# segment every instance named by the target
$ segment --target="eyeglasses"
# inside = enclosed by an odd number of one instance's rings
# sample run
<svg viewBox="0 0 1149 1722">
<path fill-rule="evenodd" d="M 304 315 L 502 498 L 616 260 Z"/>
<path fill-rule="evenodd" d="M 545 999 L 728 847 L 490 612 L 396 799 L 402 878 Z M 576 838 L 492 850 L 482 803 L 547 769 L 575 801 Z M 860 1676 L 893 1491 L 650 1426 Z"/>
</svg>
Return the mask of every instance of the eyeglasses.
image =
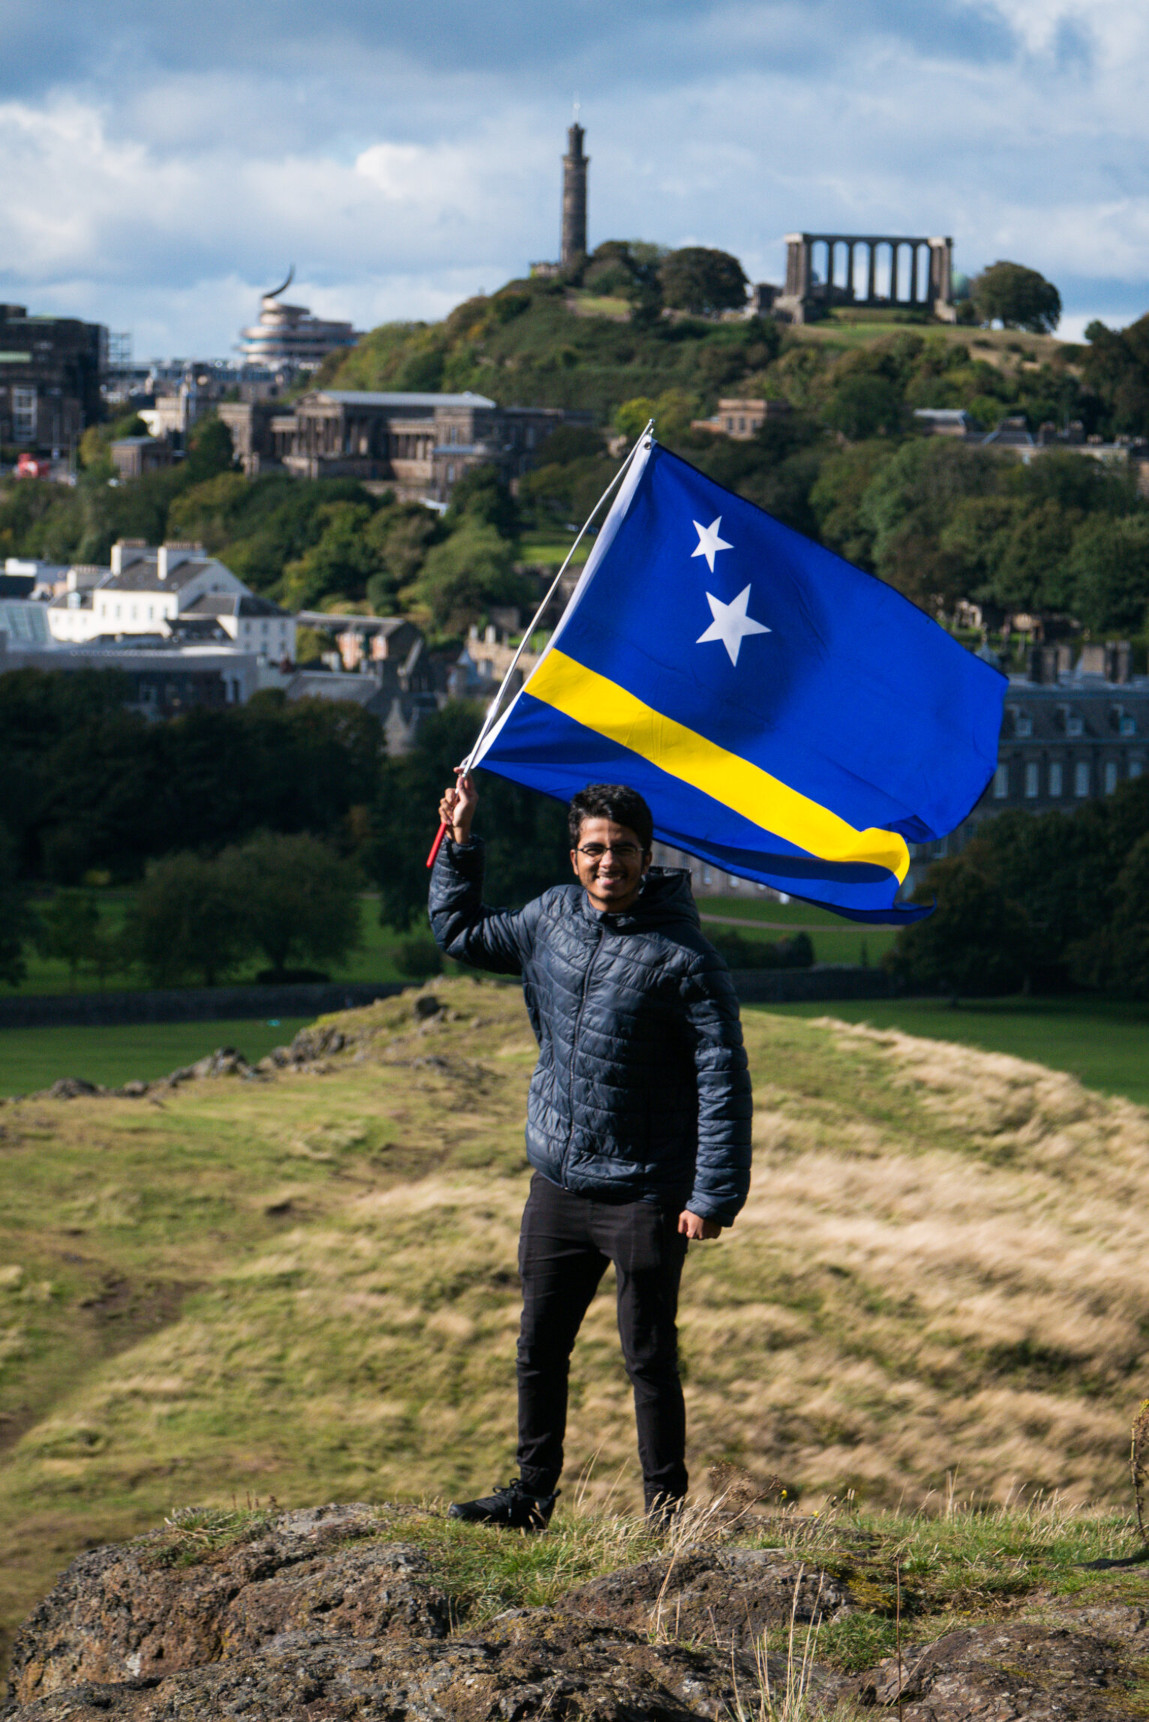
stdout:
<svg viewBox="0 0 1149 1722">
<path fill-rule="evenodd" d="M 616 859 L 628 862 L 638 858 L 642 852 L 638 845 L 627 841 L 616 845 L 591 844 L 578 847 L 577 852 L 589 860 L 594 861 L 600 860 L 609 852 Z"/>
</svg>

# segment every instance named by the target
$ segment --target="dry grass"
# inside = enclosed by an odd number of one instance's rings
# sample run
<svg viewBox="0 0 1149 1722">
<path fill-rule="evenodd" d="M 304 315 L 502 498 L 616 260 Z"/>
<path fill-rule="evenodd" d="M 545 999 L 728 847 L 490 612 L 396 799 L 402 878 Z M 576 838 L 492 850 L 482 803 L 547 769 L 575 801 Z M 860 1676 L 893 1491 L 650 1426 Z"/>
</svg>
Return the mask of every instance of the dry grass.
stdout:
<svg viewBox="0 0 1149 1722">
<path fill-rule="evenodd" d="M 533 1049 L 516 990 L 461 981 L 440 985 L 452 1019 L 418 1031 L 407 998 L 347 1016 L 362 1040 L 320 1074 L 284 1075 L 271 1085 L 207 1082 L 151 1102 L 25 1102 L 0 1108 L 0 1410 L 10 1441 L 0 1492 L 0 1610 L 17 1616 L 78 1546 L 157 1523 L 174 1505 L 445 1497 L 503 1481 L 512 1467 L 515 1231 L 525 1189 L 520 1130 Z M 1149 1114 L 1033 1064 L 888 1032 L 753 1013 L 746 1022 L 758 1099 L 755 1186 L 744 1216 L 720 1244 L 692 1248 L 684 1285 L 682 1330 L 694 1470 L 724 1460 L 805 1498 L 935 1509 L 956 1472 L 964 1499 L 1001 1504 L 1056 1490 L 1064 1502 L 1126 1502 L 1130 1423 L 1142 1398 L 1149 1317 Z M 594 1304 L 576 1354 L 568 1462 L 591 1473 L 580 1510 L 637 1506 L 632 1420 L 610 1296 Z"/>
</svg>

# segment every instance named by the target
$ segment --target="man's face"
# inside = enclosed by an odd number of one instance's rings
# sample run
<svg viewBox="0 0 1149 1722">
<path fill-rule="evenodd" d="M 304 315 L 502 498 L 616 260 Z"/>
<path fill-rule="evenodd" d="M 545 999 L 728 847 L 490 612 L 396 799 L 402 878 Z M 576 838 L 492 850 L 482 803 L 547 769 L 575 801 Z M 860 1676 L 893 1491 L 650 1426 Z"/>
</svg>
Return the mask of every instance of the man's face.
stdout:
<svg viewBox="0 0 1149 1722">
<path fill-rule="evenodd" d="M 630 907 L 639 894 L 643 874 L 651 859 L 651 852 L 643 849 L 639 839 L 631 829 L 604 818 L 585 818 L 581 824 L 577 848 L 571 851 L 572 868 L 585 889 L 592 905 L 598 912 L 619 912 Z"/>
</svg>

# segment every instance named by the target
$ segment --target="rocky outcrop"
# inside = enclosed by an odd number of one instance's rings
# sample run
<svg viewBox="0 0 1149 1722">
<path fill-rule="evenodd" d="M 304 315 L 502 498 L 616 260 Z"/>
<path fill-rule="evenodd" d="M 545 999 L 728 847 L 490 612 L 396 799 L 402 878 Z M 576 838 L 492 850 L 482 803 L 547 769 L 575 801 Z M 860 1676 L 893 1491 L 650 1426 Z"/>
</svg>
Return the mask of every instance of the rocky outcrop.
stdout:
<svg viewBox="0 0 1149 1722">
<path fill-rule="evenodd" d="M 855 1691 L 862 1704 L 888 1707 L 900 1705 L 903 1722 L 1010 1722 L 1023 1717 L 1026 1722 L 1095 1722 L 1134 1715 L 1129 1699 L 1137 1678 L 1128 1654 L 1132 1633 L 1100 1637 L 1091 1632 L 1027 1622 L 994 1623 L 949 1634 L 923 1650 L 907 1649 L 899 1665 L 892 1659 L 857 1683 Z M 1140 1616 L 1140 1609 L 1099 1611 Z"/>
<path fill-rule="evenodd" d="M 763 1632 L 771 1627 L 840 1619 L 858 1608 L 846 1581 L 776 1550 L 686 1546 L 571 1588 L 550 1607 L 511 1609 L 480 1625 L 456 1624 L 449 1584 L 413 1540 L 401 1541 L 405 1512 L 353 1504 L 287 1512 L 232 1525 L 187 1514 L 163 1531 L 79 1556 L 21 1630 L 14 1646 L 10 1700 L 0 1722 L 176 1722 L 240 1717 L 245 1722 L 591 1722 L 726 1722 L 738 1717 L 856 1715 L 858 1707 L 900 1714 L 903 1722 L 1084 1722 L 1139 1714 L 1134 1690 L 1149 1651 L 1149 1614 L 1139 1606 L 1049 1604 L 1041 1619 L 998 1621 L 955 1632 L 850 1678 L 816 1665 L 810 1668 L 803 1709 L 781 1710 L 788 1674 L 781 1656 L 762 1656 Z"/>
<path fill-rule="evenodd" d="M 199 1559 L 194 1539 L 173 1543 L 162 1534 L 81 1554 L 16 1635 L 10 1673 L 12 1695 L 22 1703 L 79 1682 L 119 1683 L 132 1679 L 162 1680 L 179 1671 L 244 1656 L 290 1633 L 309 1632 L 340 1639 L 443 1639 L 449 1626 L 447 1598 L 432 1583 L 429 1562 L 416 1549 L 377 1539 L 380 1527 L 369 1507 L 324 1507 L 282 1514 L 255 1534 Z"/>
</svg>

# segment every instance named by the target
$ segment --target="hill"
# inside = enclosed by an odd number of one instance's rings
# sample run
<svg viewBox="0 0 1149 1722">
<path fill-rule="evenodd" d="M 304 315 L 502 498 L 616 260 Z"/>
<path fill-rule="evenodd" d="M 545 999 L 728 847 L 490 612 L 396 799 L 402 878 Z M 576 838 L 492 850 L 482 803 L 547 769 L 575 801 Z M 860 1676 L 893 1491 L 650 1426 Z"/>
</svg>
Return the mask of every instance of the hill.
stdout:
<svg viewBox="0 0 1149 1722">
<path fill-rule="evenodd" d="M 297 1042 L 299 1058 L 250 1082 L 227 1077 L 152 1088 L 141 1098 L 26 1099 L 1 1106 L 0 1423 L 8 1453 L 0 1490 L 0 1616 L 10 1627 L 80 1548 L 155 1525 L 170 1509 L 274 1497 L 279 1503 L 428 1498 L 484 1488 L 505 1474 L 512 1449 L 516 1226 L 526 1186 L 520 1132 L 534 1049 L 518 989 L 459 980 L 327 1020 Z M 1032 1063 L 824 1020 L 810 1022 L 749 1010 L 745 1021 L 757 1096 L 755 1185 L 745 1215 L 720 1244 L 695 1249 L 687 1266 L 682 1327 L 694 1476 L 725 1462 L 814 1506 L 832 1496 L 872 1507 L 938 1502 L 948 1489 L 987 1503 L 1058 1490 L 1068 1502 L 1126 1503 L 1128 1427 L 1141 1397 L 1148 1296 L 1149 1114 Z M 589 1503 L 636 1501 L 631 1414 L 608 1297 L 595 1303 L 576 1355 L 567 1494 L 583 1470 Z"/>
</svg>

